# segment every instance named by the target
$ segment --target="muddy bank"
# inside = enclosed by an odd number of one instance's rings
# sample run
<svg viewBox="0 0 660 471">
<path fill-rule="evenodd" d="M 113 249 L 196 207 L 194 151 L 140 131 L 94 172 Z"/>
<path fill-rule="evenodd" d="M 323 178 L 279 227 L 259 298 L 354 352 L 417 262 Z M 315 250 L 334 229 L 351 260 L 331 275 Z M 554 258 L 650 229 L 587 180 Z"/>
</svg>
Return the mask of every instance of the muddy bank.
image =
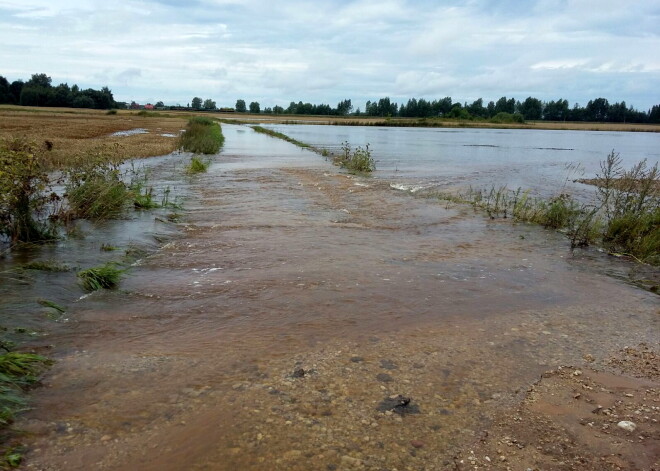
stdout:
<svg viewBox="0 0 660 471">
<path fill-rule="evenodd" d="M 120 291 L 96 293 L 73 306 L 68 324 L 48 338 L 58 362 L 35 395 L 34 408 L 19 424 L 29 435 L 25 469 L 54 470 L 416 469 L 467 469 L 465 456 L 484 433 L 508 422 L 511 411 L 526 405 L 530 388 L 544 373 L 564 365 L 620 373 L 607 360 L 623 348 L 644 342 L 658 350 L 658 298 L 589 269 L 590 260 L 570 255 L 561 236 L 538 228 L 487 220 L 464 207 L 447 207 L 399 193 L 386 184 L 342 175 L 314 154 L 298 151 L 278 157 L 281 144 L 245 130 L 224 128 L 227 140 L 224 158 L 193 183 L 183 233 L 133 270 Z M 478 465 L 489 455 L 492 469 L 561 468 L 563 463 L 507 453 L 505 466 L 485 447 Z M 579 454 L 598 459 L 612 452 L 587 443 Z M 633 444 L 635 454 L 653 463 L 654 448 Z M 642 426 L 644 434 L 657 433 L 657 409 Z M 625 452 L 621 469 L 643 469 Z M 255 147 L 274 150 L 266 164 Z M 657 390 L 657 377 L 646 377 L 645 388 Z M 592 460 L 582 469 L 600 469 Z"/>
</svg>

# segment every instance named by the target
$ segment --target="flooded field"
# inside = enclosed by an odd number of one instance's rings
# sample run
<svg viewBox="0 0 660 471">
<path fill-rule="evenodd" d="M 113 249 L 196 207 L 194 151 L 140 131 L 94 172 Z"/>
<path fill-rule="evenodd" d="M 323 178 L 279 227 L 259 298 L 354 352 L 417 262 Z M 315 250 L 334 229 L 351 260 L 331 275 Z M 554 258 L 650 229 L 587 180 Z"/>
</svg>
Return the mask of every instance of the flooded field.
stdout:
<svg viewBox="0 0 660 471">
<path fill-rule="evenodd" d="M 239 126 L 222 126 L 227 143 L 206 174 L 187 179 L 180 170 L 185 155 L 172 155 L 150 163 L 151 176 L 161 188 L 175 188 L 185 207 L 180 224 L 165 223 L 150 212 L 54 247 L 45 247 L 36 256 L 77 265 L 97 256 L 101 241 L 144 249 L 118 290 L 83 295 L 72 274 L 39 273 L 36 280 L 2 278 L 2 312 L 47 334 L 31 340 L 30 347 L 57 360 L 33 398 L 34 408 L 16 424 L 26 432 L 26 470 L 255 470 L 634 469 L 649 470 L 660 465 L 660 375 L 656 353 L 660 345 L 659 298 L 607 274 L 625 270 L 625 263 L 591 250 L 570 252 L 564 236 L 535 226 L 487 219 L 468 207 L 441 204 L 393 189 L 384 175 L 369 179 L 343 174 L 319 156 Z M 35 300 L 50 297 L 67 306 L 66 320 L 46 324 Z M 616 426 L 621 419 L 635 422 L 634 433 Z M 2 258 L 5 270 L 21 255 Z"/>
<path fill-rule="evenodd" d="M 655 133 L 500 129 L 445 129 L 301 125 L 265 125 L 270 128 L 317 147 L 335 150 L 346 140 L 353 146 L 369 144 L 377 161 L 377 171 L 374 177 L 397 182 L 412 188 L 435 186 L 444 187 L 464 187 L 470 185 L 477 188 L 507 186 L 512 189 L 520 188 L 551 197 L 562 190 L 588 198 L 594 189 L 571 180 L 582 178 L 593 178 L 600 169 L 600 164 L 613 149 L 620 154 L 623 165 L 628 168 L 646 158 L 651 166 L 660 160 L 660 135 Z"/>
</svg>

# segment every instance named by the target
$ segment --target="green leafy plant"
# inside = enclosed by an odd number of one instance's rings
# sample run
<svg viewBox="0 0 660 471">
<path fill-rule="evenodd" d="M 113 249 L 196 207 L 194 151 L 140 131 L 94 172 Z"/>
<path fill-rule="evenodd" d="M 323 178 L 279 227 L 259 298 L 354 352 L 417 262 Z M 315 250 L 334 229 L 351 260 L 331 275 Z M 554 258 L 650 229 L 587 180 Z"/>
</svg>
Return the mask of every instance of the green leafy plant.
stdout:
<svg viewBox="0 0 660 471">
<path fill-rule="evenodd" d="M 341 149 L 342 151 L 340 155 L 335 158 L 335 163 L 342 167 L 354 172 L 370 173 L 375 170 L 375 161 L 372 156 L 368 144 L 363 148 L 359 146 L 352 150 L 350 143 L 346 142 L 342 143 Z"/>
</svg>

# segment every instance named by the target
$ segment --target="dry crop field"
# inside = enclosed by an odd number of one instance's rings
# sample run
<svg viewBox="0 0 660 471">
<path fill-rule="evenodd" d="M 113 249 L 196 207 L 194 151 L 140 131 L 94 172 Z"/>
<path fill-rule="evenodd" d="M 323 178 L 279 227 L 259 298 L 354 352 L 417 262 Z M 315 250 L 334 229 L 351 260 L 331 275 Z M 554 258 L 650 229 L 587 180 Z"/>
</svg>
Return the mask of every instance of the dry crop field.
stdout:
<svg viewBox="0 0 660 471">
<path fill-rule="evenodd" d="M 52 150 L 45 154 L 49 161 L 45 163 L 53 168 L 61 168 L 80 156 L 92 154 L 110 148 L 116 147 L 120 158 L 137 158 L 168 154 L 177 148 L 177 136 L 185 126 L 188 115 L 171 113 L 140 116 L 134 111 L 122 111 L 109 115 L 104 110 L 75 110 L 64 108 L 37 108 L 0 106 L 0 138 L 9 138 L 24 137 L 37 143 L 48 141 L 52 144 Z M 123 136 L 113 136 L 112 133 L 129 130 L 142 129 L 148 132 Z"/>
</svg>

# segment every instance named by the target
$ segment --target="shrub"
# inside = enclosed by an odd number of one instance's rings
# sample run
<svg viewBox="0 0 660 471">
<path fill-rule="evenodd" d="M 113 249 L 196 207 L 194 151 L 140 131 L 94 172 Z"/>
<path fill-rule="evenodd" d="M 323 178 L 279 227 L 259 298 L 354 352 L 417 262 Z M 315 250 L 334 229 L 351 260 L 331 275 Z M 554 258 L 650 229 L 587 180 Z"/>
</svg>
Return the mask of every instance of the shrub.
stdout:
<svg viewBox="0 0 660 471">
<path fill-rule="evenodd" d="M 55 229 L 46 216 L 48 211 L 52 211 L 59 197 L 51 191 L 51 184 L 49 178 L 42 165 L 44 149 L 31 142 L 19 138 L 0 141 L 0 234 L 7 236 L 13 242 L 39 242 L 52 240 L 56 238 L 56 233 Z"/>
</svg>

